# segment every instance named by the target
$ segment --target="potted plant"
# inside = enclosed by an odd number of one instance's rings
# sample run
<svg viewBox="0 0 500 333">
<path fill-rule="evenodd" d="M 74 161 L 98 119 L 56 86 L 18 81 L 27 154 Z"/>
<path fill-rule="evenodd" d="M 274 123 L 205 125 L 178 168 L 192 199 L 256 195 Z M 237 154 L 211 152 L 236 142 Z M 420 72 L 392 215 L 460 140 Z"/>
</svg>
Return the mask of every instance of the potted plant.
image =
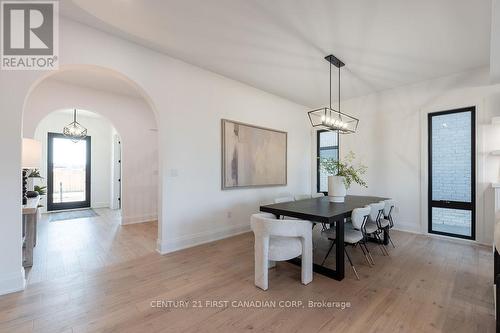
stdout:
<svg viewBox="0 0 500 333">
<path fill-rule="evenodd" d="M 336 160 L 332 158 L 325 158 L 320 160 L 320 166 L 323 171 L 328 174 L 328 194 L 331 202 L 344 202 L 347 191 L 353 182 L 367 188 L 366 182 L 361 177 L 366 173 L 367 167 L 363 165 L 354 165 L 353 163 L 355 159 L 355 154 L 351 151 L 344 157 L 343 161 Z"/>
<path fill-rule="evenodd" d="M 39 178 L 37 179 L 42 179 L 42 178 L 38 169 L 32 169 L 28 171 L 27 180 L 28 178 L 27 188 L 29 192 L 34 192 L 34 185 L 35 187 L 34 179 Z M 33 193 L 32 194 L 33 196 Z"/>
</svg>

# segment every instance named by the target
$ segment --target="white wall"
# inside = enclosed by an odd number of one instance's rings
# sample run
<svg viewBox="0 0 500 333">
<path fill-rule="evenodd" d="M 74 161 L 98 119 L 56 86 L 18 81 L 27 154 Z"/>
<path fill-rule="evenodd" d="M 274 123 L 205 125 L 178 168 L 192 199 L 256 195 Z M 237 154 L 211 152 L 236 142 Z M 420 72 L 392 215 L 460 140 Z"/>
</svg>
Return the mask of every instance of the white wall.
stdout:
<svg viewBox="0 0 500 333">
<path fill-rule="evenodd" d="M 491 32 L 490 55 L 490 69 L 491 83 L 500 83 L 500 0 L 492 0 L 492 7 Z"/>
<path fill-rule="evenodd" d="M 401 229 L 422 233 L 427 233 L 427 113 L 469 106 L 476 105 L 477 131 L 477 185 L 476 209 L 477 225 L 477 240 L 482 243 L 491 243 L 493 230 L 493 208 L 484 205 L 490 198 L 489 183 L 498 181 L 498 161 L 494 172 L 491 159 L 488 154 L 494 146 L 500 147 L 493 135 L 498 129 L 487 130 L 491 116 L 500 113 L 499 101 L 494 108 L 490 99 L 500 92 L 500 86 L 489 86 L 489 72 L 487 68 L 420 83 L 362 97 L 343 101 L 343 111 L 361 119 L 356 135 L 341 135 L 341 156 L 351 150 L 355 152 L 360 160 L 368 166 L 367 180 L 369 187 L 365 189 L 354 185 L 349 192 L 353 194 L 370 194 L 395 198 L 398 204 L 396 211 L 398 226 Z"/>
<path fill-rule="evenodd" d="M 159 147 L 160 211 L 159 251 L 163 253 L 248 230 L 250 214 L 258 210 L 259 203 L 285 193 L 304 193 L 310 190 L 310 156 L 309 127 L 305 112 L 307 108 L 243 84 L 74 22 L 60 19 L 60 68 L 72 68 L 72 64 L 99 66 L 110 69 L 126 77 L 138 87 L 155 111 L 158 123 Z M 25 100 L 36 83 L 48 73 L 25 71 L 12 72 L 2 72 L 0 76 L 0 108 L 2 115 L 0 126 L 0 148 L 4 156 L 11 157 L 0 164 L 0 180 L 5 194 L 0 199 L 2 218 L 0 225 L 0 293 L 21 289 L 23 284 L 21 261 L 21 188 L 20 184 L 21 174 L 20 158 L 21 136 Z M 282 187 L 220 191 L 220 118 L 227 118 L 281 130 L 288 131 L 288 186 Z M 118 123 L 108 117 L 121 135 L 123 132 Z M 139 198 L 134 201 L 142 205 L 148 200 Z M 123 161 L 127 158 L 124 139 Z M 135 178 L 142 180 L 144 174 L 140 173 Z M 97 111 L 90 107 L 77 107 Z M 82 44 L 87 51 L 82 53 Z"/>
<path fill-rule="evenodd" d="M 110 206 L 110 201 L 112 150 L 112 138 L 113 128 L 110 122 L 104 118 L 99 116 L 92 117 L 84 116 L 80 114 L 77 121 L 87 128 L 87 135 L 91 137 L 91 208 L 101 208 Z M 44 177 L 43 184 L 47 186 L 47 133 L 61 133 L 63 127 L 72 121 L 73 115 L 63 111 L 55 111 L 44 118 L 37 126 L 34 134 L 34 138 L 42 143 L 42 164 L 40 168 L 41 177 Z M 46 211 L 46 197 L 44 197 L 42 203 L 44 207 L 42 211 Z"/>
<path fill-rule="evenodd" d="M 87 88 L 50 79 L 43 82 L 33 90 L 26 102 L 23 133 L 25 137 L 32 137 L 35 128 L 40 120 L 53 110 L 64 108 L 74 108 L 92 111 L 102 116 L 112 124 L 122 139 L 122 223 L 125 224 L 157 220 L 158 186 L 158 166 L 157 133 L 153 131 L 157 127 L 154 114 L 148 105 L 141 99 Z M 95 204 L 101 204 L 106 203 L 109 207 L 110 195 L 110 181 L 106 180 L 103 186 L 107 186 L 107 197 L 101 196 L 95 200 Z M 109 180 L 111 166 L 109 161 L 106 167 L 106 172 Z M 108 161 L 112 155 L 109 150 Z M 91 126 L 86 126 L 91 130 Z"/>
</svg>

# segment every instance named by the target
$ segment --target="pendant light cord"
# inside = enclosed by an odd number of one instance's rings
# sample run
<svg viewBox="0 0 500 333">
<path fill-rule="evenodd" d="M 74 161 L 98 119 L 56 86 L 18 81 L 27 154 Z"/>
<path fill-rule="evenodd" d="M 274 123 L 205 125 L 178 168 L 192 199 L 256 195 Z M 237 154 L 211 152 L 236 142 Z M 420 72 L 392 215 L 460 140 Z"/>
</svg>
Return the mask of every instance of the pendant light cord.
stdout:
<svg viewBox="0 0 500 333">
<path fill-rule="evenodd" d="M 329 95 L 330 93 L 329 101 L 330 109 L 332 108 L 332 104 L 331 99 L 332 101 L 331 93 L 332 89 L 331 88 L 331 71 L 332 65 L 330 61 L 330 65 L 329 72 L 330 70 L 329 77 Z"/>
<path fill-rule="evenodd" d="M 76 122 L 76 109 L 74 109 L 74 122 Z"/>
<path fill-rule="evenodd" d="M 340 113 L 341 109 L 340 111 L 340 106 L 341 100 L 340 102 L 341 90 L 340 92 L 341 87 L 340 82 L 341 84 L 341 67 L 339 67 L 338 70 L 338 108 L 339 108 L 338 110 Z"/>
</svg>

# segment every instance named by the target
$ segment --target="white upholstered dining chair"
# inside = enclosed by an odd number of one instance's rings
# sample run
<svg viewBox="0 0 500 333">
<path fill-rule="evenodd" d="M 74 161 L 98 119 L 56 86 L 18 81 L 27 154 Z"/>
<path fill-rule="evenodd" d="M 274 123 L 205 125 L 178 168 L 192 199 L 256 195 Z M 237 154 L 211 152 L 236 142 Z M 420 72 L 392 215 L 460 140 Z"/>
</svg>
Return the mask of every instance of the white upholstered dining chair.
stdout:
<svg viewBox="0 0 500 333">
<path fill-rule="evenodd" d="M 385 204 L 383 212 L 383 216 L 381 218 L 381 226 L 385 225 L 386 230 L 388 239 L 394 248 L 395 248 L 395 246 L 393 242 L 389 232 L 387 231 L 394 227 L 394 220 L 392 215 L 395 208 L 395 201 L 391 199 L 389 199 L 384 201 Z"/>
<path fill-rule="evenodd" d="M 352 211 L 351 219 L 352 223 L 346 224 L 344 230 L 344 241 L 345 245 L 350 245 L 354 247 L 359 245 L 370 267 L 373 263 L 373 259 L 365 242 L 365 237 L 361 230 L 366 222 L 367 222 L 370 211 L 370 207 L 366 207 L 362 208 L 357 208 Z M 322 235 L 332 242 L 330 247 L 324 258 L 322 264 L 323 266 L 333 248 L 336 242 L 336 233 L 335 228 L 330 228 L 322 231 Z M 353 271 L 358 281 L 360 279 L 350 256 L 346 248 L 344 248 L 345 253 Z"/>
<path fill-rule="evenodd" d="M 370 207 L 370 212 L 368 221 L 366 222 L 363 229 L 363 233 L 368 236 L 372 236 L 375 237 L 380 248 L 382 253 L 385 255 L 390 255 L 384 245 L 383 247 L 381 235 L 385 226 L 387 222 L 382 220 L 383 212 L 385 205 L 384 201 L 380 201 L 382 202 L 374 203 L 367 206 Z"/>
<path fill-rule="evenodd" d="M 301 256 L 302 263 L 301 282 L 305 284 L 311 283 L 313 276 L 312 235 L 311 221 L 299 220 L 277 220 L 273 214 L 265 213 L 260 213 L 251 215 L 251 227 L 254 233 L 255 239 L 255 285 L 264 290 L 268 290 L 268 270 L 270 266 L 274 266 L 274 261 L 286 261 Z"/>
<path fill-rule="evenodd" d="M 324 193 L 320 192 L 316 193 L 314 193 L 312 194 L 312 198 L 317 198 L 324 197 L 325 195 Z"/>
</svg>

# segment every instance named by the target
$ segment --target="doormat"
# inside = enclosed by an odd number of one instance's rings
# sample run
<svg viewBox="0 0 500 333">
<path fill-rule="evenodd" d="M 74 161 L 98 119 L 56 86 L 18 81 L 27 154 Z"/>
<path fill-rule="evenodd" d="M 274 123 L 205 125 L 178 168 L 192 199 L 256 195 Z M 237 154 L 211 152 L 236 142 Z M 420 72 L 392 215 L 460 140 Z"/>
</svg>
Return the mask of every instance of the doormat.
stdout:
<svg viewBox="0 0 500 333">
<path fill-rule="evenodd" d="M 92 209 L 86 209 L 84 210 L 68 211 L 62 212 L 50 213 L 49 218 L 49 222 L 78 219 L 83 218 L 100 216 Z"/>
</svg>

